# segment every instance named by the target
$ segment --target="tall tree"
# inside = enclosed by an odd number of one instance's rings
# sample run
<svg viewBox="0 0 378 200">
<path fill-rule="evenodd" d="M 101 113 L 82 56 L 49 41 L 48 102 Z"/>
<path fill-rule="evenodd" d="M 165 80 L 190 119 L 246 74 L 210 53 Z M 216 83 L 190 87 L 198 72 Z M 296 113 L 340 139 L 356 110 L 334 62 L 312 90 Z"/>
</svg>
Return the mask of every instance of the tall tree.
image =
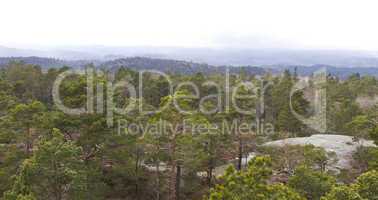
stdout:
<svg viewBox="0 0 378 200">
<path fill-rule="evenodd" d="M 32 157 L 24 161 L 21 170 L 17 176 L 16 176 L 13 188 L 4 195 L 4 199 L 17 199 L 20 195 L 33 197 L 37 199 L 47 199 L 60 200 L 69 198 L 70 199 L 81 199 L 86 198 L 88 193 L 84 192 L 88 189 L 85 184 L 87 173 L 85 170 L 84 164 L 80 158 L 82 150 L 72 142 L 66 140 L 59 130 L 54 129 L 51 135 L 43 137 L 39 143 L 38 148 L 34 153 Z M 96 196 L 91 196 L 90 199 L 92 199 Z"/>
<path fill-rule="evenodd" d="M 22 139 L 24 140 L 25 148 L 25 153 L 30 155 L 33 147 L 33 141 L 37 136 L 37 128 L 40 128 L 43 121 L 44 113 L 46 109 L 42 103 L 38 101 L 34 101 L 28 104 L 19 104 L 10 110 L 9 116 L 9 120 L 11 125 L 17 133 L 22 133 L 23 135 Z M 17 134 L 13 135 L 17 137 Z"/>
<path fill-rule="evenodd" d="M 269 185 L 267 181 L 272 174 L 271 161 L 269 157 L 256 157 L 250 162 L 248 167 L 246 171 L 236 172 L 233 167 L 228 168 L 225 175 L 222 177 L 223 183 L 215 186 L 211 191 L 209 200 L 235 199 L 246 200 L 276 200 L 281 199 L 302 200 L 299 194 L 298 194 L 291 189 L 281 184 L 277 184 Z"/>
<path fill-rule="evenodd" d="M 304 166 L 300 166 L 295 170 L 295 174 L 291 177 L 289 179 L 288 185 L 304 197 L 311 200 L 318 200 L 332 189 L 336 182 L 335 178 L 325 173 L 320 172 L 314 170 L 309 167 Z"/>
</svg>

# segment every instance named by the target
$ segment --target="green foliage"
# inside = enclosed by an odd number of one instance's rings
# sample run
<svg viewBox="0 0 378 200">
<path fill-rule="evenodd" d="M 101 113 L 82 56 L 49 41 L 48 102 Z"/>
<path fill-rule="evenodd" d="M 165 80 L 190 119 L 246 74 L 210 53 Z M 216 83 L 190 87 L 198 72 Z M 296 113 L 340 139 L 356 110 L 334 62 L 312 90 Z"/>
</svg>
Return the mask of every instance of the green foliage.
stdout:
<svg viewBox="0 0 378 200">
<path fill-rule="evenodd" d="M 273 161 L 274 169 L 291 174 L 292 174 L 297 167 L 301 165 L 304 165 L 311 168 L 315 168 L 325 172 L 327 166 L 335 162 L 336 161 L 335 154 L 327 152 L 322 148 L 311 145 L 299 146 L 301 145 L 286 145 L 282 147 L 260 147 L 259 150 L 262 153 L 270 155 Z"/>
<path fill-rule="evenodd" d="M 289 188 L 281 184 L 268 185 L 267 180 L 272 175 L 271 162 L 270 157 L 257 157 L 250 161 L 248 168 L 244 171 L 236 172 L 233 167 L 228 168 L 225 175 L 222 178 L 223 183 L 215 186 L 210 192 L 209 200 L 217 200 L 228 199 L 232 200 L 236 199 L 241 200 L 251 200 L 255 199 L 261 200 L 282 199 L 301 200 L 302 198 L 296 193 Z"/>
<path fill-rule="evenodd" d="M 306 200 L 303 198 L 297 193 L 292 189 L 283 184 L 274 184 L 268 186 L 269 200 Z"/>
<path fill-rule="evenodd" d="M 335 178 L 325 173 L 320 172 L 304 166 L 300 166 L 295 170 L 295 174 L 291 177 L 289 179 L 288 185 L 303 196 L 310 200 L 318 200 L 332 189 L 336 182 Z"/>
<path fill-rule="evenodd" d="M 17 145 L 11 144 L 7 145 L 0 145 L 0 156 L 1 160 L 0 169 L 0 193 L 2 193 L 5 191 L 10 189 L 12 185 L 12 176 L 17 173 L 18 168 L 26 157 L 25 152 L 16 147 L 18 146 Z"/>
<path fill-rule="evenodd" d="M 337 186 L 333 188 L 332 189 L 326 196 L 325 196 L 320 199 L 322 200 L 363 200 L 363 199 L 353 188 L 346 186 Z"/>
<path fill-rule="evenodd" d="M 6 193 L 4 197 L 5 200 L 37 200 L 34 196 L 29 194 L 27 195 L 17 195 L 17 196 L 10 193 Z"/>
<path fill-rule="evenodd" d="M 353 186 L 362 198 L 370 200 L 378 200 L 378 171 L 374 170 L 367 172 L 358 177 L 356 182 Z"/>
<path fill-rule="evenodd" d="M 336 162 L 336 157 L 335 153 L 331 152 L 326 152 L 323 148 L 312 146 L 314 145 L 306 145 L 304 148 L 304 150 L 305 164 L 310 167 L 314 167 L 319 169 L 323 172 L 326 171 L 326 166 L 328 165 Z"/>
<path fill-rule="evenodd" d="M 357 140 L 357 141 L 362 138 L 367 138 L 369 133 L 370 131 L 371 133 L 371 129 L 374 128 L 374 124 L 369 118 L 367 115 L 359 115 L 355 117 L 354 116 L 353 120 L 346 125 L 348 129 L 350 129 L 351 134 L 355 136 L 355 140 Z"/>
<path fill-rule="evenodd" d="M 365 172 L 369 170 L 374 170 L 378 169 L 378 148 L 376 147 L 358 147 L 356 151 L 354 152 L 353 157 L 355 161 L 354 164 L 357 169 L 359 169 L 360 172 Z"/>
<path fill-rule="evenodd" d="M 373 140 L 374 140 L 376 145 L 378 145 L 378 126 L 377 125 L 370 131 L 370 135 Z"/>
<path fill-rule="evenodd" d="M 329 76 L 327 80 L 327 128 L 329 132 L 343 134 L 349 133 L 350 135 L 350 130 L 348 129 L 347 124 L 352 121 L 354 117 L 361 114 L 361 110 L 355 99 L 358 95 L 357 90 L 353 90 L 350 86 L 350 81 L 355 79 L 351 79 L 345 82 L 341 82 L 339 79 Z"/>
<path fill-rule="evenodd" d="M 41 139 L 36 150 L 31 158 L 24 161 L 20 173 L 16 176 L 13 188 L 5 194 L 6 199 L 11 199 L 15 197 L 19 198 L 19 195 L 34 196 L 38 199 L 52 199 L 59 200 L 67 198 L 74 199 L 82 199 L 91 196 L 91 200 L 94 196 L 90 193 L 94 191 L 89 191 L 86 182 L 86 180 L 89 174 L 80 157 L 82 150 L 70 141 L 66 141 L 58 129 L 54 129 L 51 135 Z"/>
<path fill-rule="evenodd" d="M 295 81 L 296 81 L 289 71 L 285 71 L 283 76 L 273 88 L 271 93 L 272 97 L 273 116 L 276 127 L 278 131 L 287 132 L 297 134 L 303 129 L 303 124 L 296 118 L 294 116 L 291 109 L 290 102 L 294 111 L 301 114 L 305 114 L 309 104 L 305 98 L 303 92 L 299 91 L 295 93 L 290 97 L 291 90 L 294 85 Z"/>
<path fill-rule="evenodd" d="M 26 103 L 32 100 L 43 100 L 44 89 L 46 89 L 42 83 L 43 76 L 41 68 L 42 67 L 30 65 L 26 65 L 21 62 L 11 62 L 5 69 L 5 79 L 12 85 L 13 89 L 12 93 L 23 103 Z"/>
<path fill-rule="evenodd" d="M 254 76 L 242 71 L 229 77 L 229 92 L 223 74 L 175 74 L 171 78 L 175 92 L 170 94 L 168 81 L 164 78 L 148 73 L 143 74 L 143 81 L 141 99 L 130 98 L 129 92 L 122 88 L 114 89 L 114 102 L 107 102 L 109 76 L 114 74 L 105 69 L 94 75 L 94 95 L 104 92 L 104 109 L 111 103 L 123 109 L 133 101 L 137 106 L 125 115 L 114 114 L 114 123 L 119 119 L 145 128 L 134 131 L 127 129 L 118 131 L 115 127 L 107 127 L 107 113 L 101 112 L 69 115 L 57 110 L 52 99 L 51 90 L 56 77 L 70 68 L 66 67 L 43 70 L 38 66 L 28 65 L 21 62 L 13 62 L 0 69 L 0 191 L 4 199 L 21 200 L 54 199 L 174 199 L 173 192 L 182 199 L 197 199 L 218 183 L 211 191 L 210 199 L 303 199 L 299 195 L 316 199 L 326 193 L 325 199 L 348 198 L 353 195 L 351 188 L 337 187 L 330 191 L 335 180 L 324 172 L 327 166 L 334 162 L 333 157 L 323 149 L 312 146 L 289 146 L 263 151 L 272 157 L 256 157 L 244 171 L 240 162 L 240 171 L 229 168 L 222 180 L 218 180 L 219 166 L 232 162 L 235 157 L 243 158 L 250 152 L 255 152 L 258 143 L 271 139 L 275 136 L 261 137 L 252 133 L 245 135 L 235 128 L 221 134 L 221 129 L 212 129 L 208 132 L 195 131 L 195 134 L 182 126 L 184 122 L 208 128 L 213 124 L 219 125 L 224 121 L 231 122 L 250 123 L 258 119 L 263 124 L 272 123 L 278 136 L 308 135 L 314 133 L 294 117 L 289 104 L 290 92 L 299 77 L 286 71 L 283 76 L 266 75 L 262 85 Z M 358 139 L 371 137 L 378 145 L 377 107 L 362 111 L 356 100 L 357 96 L 376 96 L 377 80 L 373 77 L 363 77 L 356 75 L 342 81 L 328 76 L 327 91 L 328 126 L 330 132 L 355 135 Z M 87 98 L 87 77 L 83 75 L 72 75 L 65 79 L 59 89 L 63 104 L 70 108 L 86 108 Z M 377 169 L 377 149 L 372 147 L 361 150 L 355 160 L 364 167 L 349 173 L 357 177 L 359 172 Z M 361 176 L 353 187 L 365 199 L 374 198 L 376 183 L 374 171 L 370 171 L 368 175 Z M 306 90 L 294 93 L 291 100 L 292 108 L 298 113 L 305 116 L 312 111 L 308 100 L 312 93 Z M 235 107 L 228 108 L 225 104 L 228 95 L 243 81 L 251 81 L 258 88 L 239 87 L 235 94 L 241 97 L 234 101 L 238 107 L 252 112 L 248 114 L 239 113 Z M 136 87 L 140 85 L 138 72 L 122 66 L 114 75 L 115 81 L 125 80 Z M 199 86 L 199 97 L 207 97 L 200 108 L 200 99 L 187 97 L 194 94 L 192 86 L 177 89 L 178 83 L 189 80 Z M 140 104 L 144 111 L 157 110 L 159 106 L 167 106 L 167 110 L 154 114 L 145 114 L 138 110 Z M 274 182 L 278 175 L 290 176 L 289 185 Z M 148 129 L 162 121 L 169 123 L 173 126 L 166 129 Z M 264 95 L 264 108 L 256 97 L 262 97 L 260 93 L 264 84 L 269 84 Z M 199 108 L 210 110 L 217 108 L 219 102 L 220 108 L 211 114 L 198 113 Z M 203 85 L 207 80 L 222 86 Z M 93 102 L 95 109 L 101 102 L 97 99 Z M 177 106 L 187 112 L 178 112 Z M 263 130 L 255 130 L 259 134 Z"/>
</svg>

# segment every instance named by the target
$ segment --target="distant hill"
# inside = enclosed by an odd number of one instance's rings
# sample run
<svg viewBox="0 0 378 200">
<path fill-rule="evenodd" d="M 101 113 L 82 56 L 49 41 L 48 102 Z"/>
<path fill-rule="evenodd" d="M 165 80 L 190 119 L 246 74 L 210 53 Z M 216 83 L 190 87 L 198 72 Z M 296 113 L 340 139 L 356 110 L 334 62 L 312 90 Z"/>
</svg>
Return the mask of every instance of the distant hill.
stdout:
<svg viewBox="0 0 378 200">
<path fill-rule="evenodd" d="M 44 56 L 42 51 L 34 50 L 22 49 L 12 48 L 1 46 L 0 47 L 0 57 L 19 57 L 36 56 Z"/>
<path fill-rule="evenodd" d="M 305 49 L 253 48 L 229 48 L 225 47 L 221 48 L 212 48 L 208 47 L 198 48 L 171 47 L 125 46 L 106 46 L 95 45 L 91 46 L 80 46 L 54 47 L 39 49 L 28 49 L 12 48 L 0 46 L 0 57 L 31 57 L 29 56 L 56 58 L 66 60 L 91 60 L 110 61 L 116 59 L 132 57 L 144 57 L 166 59 L 191 61 L 199 63 L 206 63 L 210 65 L 223 66 L 255 66 L 278 65 L 297 65 L 301 66 L 324 65 L 339 67 L 378 67 L 378 52 L 364 51 L 340 50 Z"/>
<path fill-rule="evenodd" d="M 77 68 L 82 67 L 90 63 L 98 63 L 98 61 L 86 60 L 65 60 L 53 58 L 37 57 L 0 57 L 0 66 L 4 66 L 13 61 L 14 62 L 22 62 L 26 64 L 29 64 L 41 66 L 43 68 L 56 68 L 60 67 L 67 66 L 74 68 Z"/>
<path fill-rule="evenodd" d="M 370 75 L 378 77 L 378 68 L 370 67 L 338 67 L 326 65 L 313 65 L 309 66 L 297 65 L 272 65 L 250 66 L 219 66 L 180 60 L 166 59 L 142 57 L 136 57 L 122 58 L 105 61 L 97 60 L 68 60 L 52 58 L 38 57 L 0 57 L 0 67 L 6 65 L 12 61 L 20 61 L 29 64 L 38 65 L 45 69 L 67 66 L 74 68 L 80 68 L 89 64 L 93 64 L 97 67 L 102 68 L 106 68 L 114 71 L 122 67 L 129 68 L 135 70 L 157 70 L 165 72 L 188 74 L 191 74 L 199 72 L 206 74 L 213 73 L 225 73 L 227 69 L 232 73 L 239 73 L 241 70 L 248 74 L 252 74 L 261 75 L 270 72 L 274 74 L 282 73 L 286 68 L 292 72 L 297 71 L 298 74 L 302 76 L 308 76 L 321 69 L 326 67 L 327 73 L 337 76 L 343 79 L 353 74 L 358 73 L 361 75 Z"/>
<path fill-rule="evenodd" d="M 242 70 L 249 74 L 254 74 L 261 75 L 267 72 L 265 69 L 258 67 L 250 67 L 252 66 L 241 67 L 212 66 L 212 65 L 183 61 L 167 59 L 158 59 L 142 57 L 136 57 L 117 59 L 108 61 L 88 60 L 77 60 L 75 61 L 50 58 L 32 57 L 9 57 L 1 58 L 0 56 L 0 66 L 4 66 L 13 61 L 23 62 L 27 64 L 38 65 L 44 68 L 55 68 L 59 67 L 68 66 L 74 68 L 79 68 L 84 66 L 88 64 L 93 64 L 97 67 L 102 68 L 106 68 L 114 71 L 122 67 L 129 68 L 135 70 L 158 70 L 164 72 L 178 73 L 187 74 L 191 74 L 199 72 L 207 74 L 210 73 L 222 73 L 226 72 L 227 67 L 231 73 L 238 73 Z"/>
<path fill-rule="evenodd" d="M 284 65 L 276 65 L 272 66 L 267 66 L 270 68 L 275 69 L 275 71 L 279 71 L 281 72 L 287 69 L 292 72 L 298 71 L 297 72 L 298 74 L 302 76 L 309 76 L 313 74 L 313 73 L 322 69 L 325 69 L 327 73 L 338 77 L 342 79 L 344 79 L 350 76 L 350 75 L 358 73 L 363 76 L 369 75 L 378 77 L 378 68 L 372 67 L 337 67 L 326 65 L 322 65 L 302 66 L 298 66 L 292 65 L 288 66 Z"/>
<path fill-rule="evenodd" d="M 115 70 L 121 67 L 127 67 L 131 69 L 138 70 L 144 69 L 157 70 L 165 72 L 191 74 L 199 72 L 206 74 L 213 73 L 225 73 L 228 68 L 231 73 L 238 73 L 242 70 L 248 74 L 252 74 L 261 75 L 267 72 L 264 68 L 259 67 L 245 66 L 241 67 L 231 66 L 216 66 L 210 65 L 203 63 L 199 63 L 183 61 L 167 59 L 161 59 L 141 57 L 133 57 L 131 58 L 118 59 L 114 60 L 105 62 L 101 64 L 102 67 L 106 67 Z"/>
<path fill-rule="evenodd" d="M 82 52 L 77 50 L 73 50 L 69 49 L 70 50 L 62 49 L 54 49 L 44 50 L 28 49 L 12 48 L 1 46 L 0 47 L 0 57 L 35 57 L 50 58 L 54 58 L 68 60 L 93 60 L 100 59 L 101 56 L 97 54 L 93 54 L 86 52 Z"/>
</svg>

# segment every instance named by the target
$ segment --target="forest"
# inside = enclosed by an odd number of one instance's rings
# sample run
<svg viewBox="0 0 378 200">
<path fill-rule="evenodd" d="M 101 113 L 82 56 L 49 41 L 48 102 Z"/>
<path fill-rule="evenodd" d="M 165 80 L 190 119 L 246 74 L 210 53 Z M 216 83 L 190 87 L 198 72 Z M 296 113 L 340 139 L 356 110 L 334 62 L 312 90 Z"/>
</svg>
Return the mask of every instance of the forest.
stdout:
<svg viewBox="0 0 378 200">
<path fill-rule="evenodd" d="M 287 70 L 280 74 L 271 74 L 267 72 L 256 74 L 244 70 L 232 71 L 228 75 L 224 70 L 207 73 L 196 73 L 165 72 L 165 76 L 150 72 L 141 73 L 133 67 L 121 66 L 111 70 L 88 65 L 82 73 L 68 73 L 73 69 L 65 66 L 46 69 L 39 66 L 20 62 L 10 62 L 0 69 L 0 200 L 69 200 L 73 199 L 140 200 L 183 200 L 187 199 L 238 200 L 378 200 L 378 147 L 374 145 L 364 146 L 363 141 L 371 141 L 378 146 L 378 81 L 376 77 L 355 73 L 344 79 L 329 74 L 325 75 L 325 82 L 316 86 L 315 76 L 304 77 L 293 70 Z M 267 142 L 297 137 L 301 138 L 321 134 L 351 136 L 358 147 L 353 153 L 347 168 L 332 168 L 337 159 L 333 153 L 314 145 L 285 145 L 280 147 L 266 146 Z M 322 132 L 306 124 L 296 114 L 307 118 L 318 112 L 314 105 L 319 89 L 325 90 L 326 131 Z M 304 80 L 308 83 L 306 88 L 292 92 L 296 84 Z M 63 74 L 67 75 L 57 87 L 57 81 Z M 61 104 L 57 104 L 57 92 Z"/>
</svg>

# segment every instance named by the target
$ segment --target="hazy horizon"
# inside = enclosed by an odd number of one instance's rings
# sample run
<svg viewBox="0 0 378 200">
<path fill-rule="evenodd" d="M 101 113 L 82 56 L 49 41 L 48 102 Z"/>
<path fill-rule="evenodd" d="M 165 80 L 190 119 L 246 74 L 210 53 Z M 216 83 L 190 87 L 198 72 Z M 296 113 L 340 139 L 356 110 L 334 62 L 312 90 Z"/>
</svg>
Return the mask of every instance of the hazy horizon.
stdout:
<svg viewBox="0 0 378 200">
<path fill-rule="evenodd" d="M 378 51 L 378 28 L 374 26 L 378 13 L 374 11 L 378 3 L 373 1 L 361 3 L 337 0 L 333 1 L 324 0 L 309 2 L 294 0 L 279 2 L 270 0 L 266 1 L 198 1 L 182 2 L 167 0 L 157 2 L 143 1 L 76 1 L 72 0 L 62 1 L 50 1 L 38 0 L 34 1 L 6 0 L 2 3 L 2 12 L 0 12 L 0 20 L 2 27 L 0 45 L 8 47 L 23 48 L 59 48 L 77 46 L 92 46 L 131 47 L 135 46 L 201 48 L 252 48 L 311 49 L 371 51 Z"/>
<path fill-rule="evenodd" d="M 272 0 L 260 1 L 256 0 L 246 1 L 205 1 L 195 0 L 188 2 L 180 2 L 175 0 L 149 1 L 145 0 L 133 1 L 125 1 L 111 0 L 107 1 L 89 0 L 76 1 L 38 0 L 33 1 L 5 0 L 2 4 L 2 12 L 0 12 L 0 23 L 2 27 L 0 42 L 0 57 L 15 56 L 27 56 L 50 57 L 73 60 L 86 59 L 103 59 L 139 56 L 158 58 L 176 59 L 207 63 L 215 65 L 262 65 L 281 64 L 302 65 L 325 64 L 346 67 L 378 67 L 378 28 L 374 26 L 378 13 L 374 11 L 378 3 L 371 1 L 362 3 L 338 0 L 331 1 L 321 0 L 309 2 L 300 0 L 276 1 Z"/>
</svg>

